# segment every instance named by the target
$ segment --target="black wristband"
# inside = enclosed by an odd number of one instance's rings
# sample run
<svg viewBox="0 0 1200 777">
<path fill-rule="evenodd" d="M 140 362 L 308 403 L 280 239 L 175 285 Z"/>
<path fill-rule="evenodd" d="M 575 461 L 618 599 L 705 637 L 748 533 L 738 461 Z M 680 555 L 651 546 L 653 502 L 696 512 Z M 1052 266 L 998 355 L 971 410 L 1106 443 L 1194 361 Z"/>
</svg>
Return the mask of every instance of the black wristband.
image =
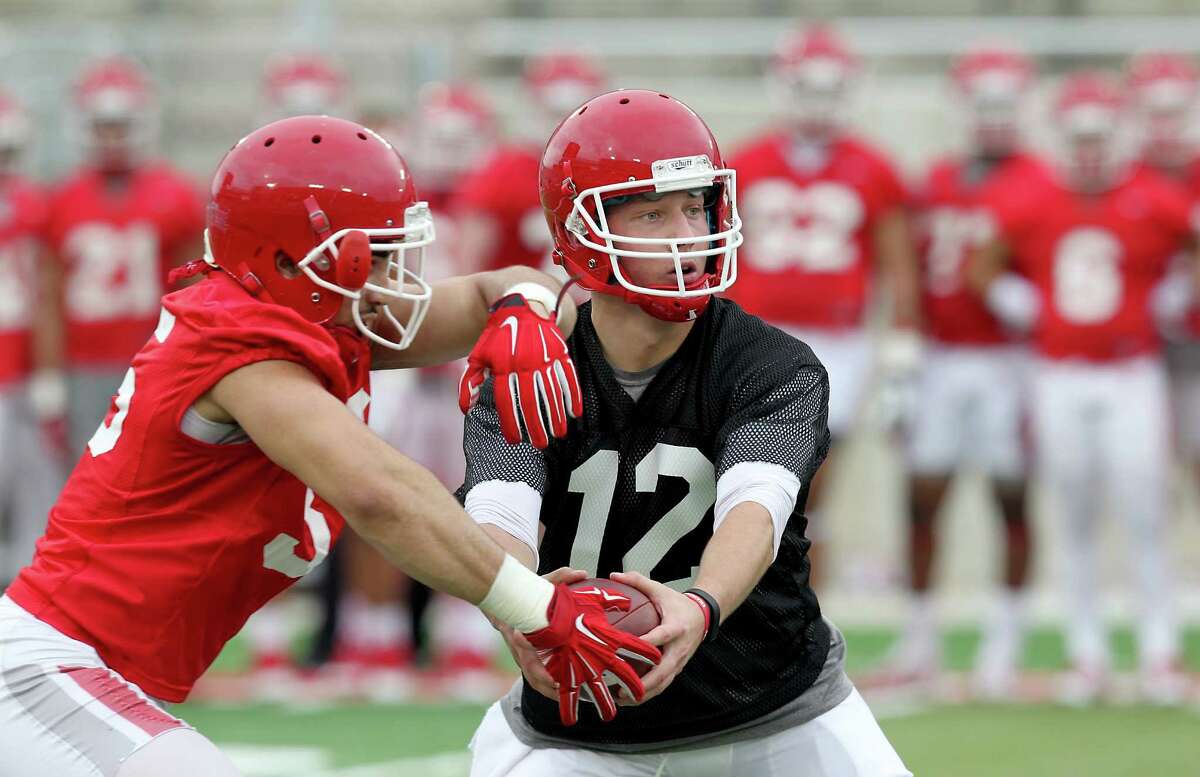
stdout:
<svg viewBox="0 0 1200 777">
<path fill-rule="evenodd" d="M 710 617 L 708 631 L 703 641 L 708 642 L 714 641 L 718 634 L 721 617 L 720 609 L 714 597 L 707 592 L 701 589 L 692 587 L 683 592 L 692 594 L 703 600 L 709 609 Z"/>
</svg>

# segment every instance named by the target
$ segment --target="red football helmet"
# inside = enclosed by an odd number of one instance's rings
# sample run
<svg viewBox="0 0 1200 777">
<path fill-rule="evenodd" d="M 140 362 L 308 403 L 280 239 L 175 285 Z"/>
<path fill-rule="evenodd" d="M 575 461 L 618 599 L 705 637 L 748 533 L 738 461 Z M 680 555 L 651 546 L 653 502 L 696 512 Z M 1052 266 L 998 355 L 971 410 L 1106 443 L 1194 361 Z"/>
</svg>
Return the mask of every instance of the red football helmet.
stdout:
<svg viewBox="0 0 1200 777">
<path fill-rule="evenodd" d="M 1110 185 L 1120 163 L 1117 134 L 1124 107 L 1124 98 L 1118 82 L 1106 74 L 1092 71 L 1070 74 L 1063 82 L 1054 106 L 1055 123 L 1064 146 L 1068 170 L 1075 184 L 1086 189 L 1105 188 Z"/>
<path fill-rule="evenodd" d="M 359 300 L 363 290 L 411 302 L 411 313 L 402 325 L 385 306 L 379 310 L 399 336 L 393 340 L 365 326 L 358 305 L 353 305 L 354 324 L 372 341 L 399 350 L 411 344 L 427 308 L 432 291 L 422 276 L 422 249 L 435 239 L 433 221 L 425 203 L 419 201 L 406 164 L 392 146 L 371 130 L 350 121 L 324 116 L 300 116 L 276 121 L 246 136 L 228 152 L 215 173 L 207 214 L 206 261 L 230 274 L 256 297 L 295 309 L 311 322 L 325 323 L 337 313 L 344 299 Z M 373 253 L 388 257 L 388 281 L 385 287 L 369 281 Z"/>
<path fill-rule="evenodd" d="M 1137 113 L 1144 153 L 1152 163 L 1169 168 L 1186 163 L 1191 154 L 1187 133 L 1196 100 L 1200 76 L 1189 58 L 1181 54 L 1156 52 L 1139 55 L 1130 60 L 1127 70 L 1127 81 Z"/>
<path fill-rule="evenodd" d="M 0 92 L 0 177 L 15 174 L 19 165 L 21 156 L 28 145 L 30 134 L 30 125 L 28 117 L 22 105 L 8 95 Z"/>
<path fill-rule="evenodd" d="M 727 290 L 736 279 L 736 249 L 742 242 L 741 221 L 736 211 L 735 171 L 724 167 L 716 142 L 706 123 L 686 105 L 666 95 L 649 90 L 619 90 L 593 98 L 561 122 L 549 140 L 540 165 L 540 197 L 554 241 L 553 257 L 587 290 L 616 295 L 665 321 L 692 320 L 705 308 L 711 295 Z M 617 235 L 609 230 L 603 204 L 606 199 L 644 193 L 663 193 L 698 189 L 710 190 L 706 202 L 710 227 L 709 249 L 681 251 L 681 246 L 694 244 L 697 237 L 651 238 Z M 663 286 L 646 286 L 633 284 L 621 267 L 624 260 L 663 259 L 666 254 L 674 260 L 677 283 Z M 698 260 L 706 263 L 700 277 L 688 284 L 682 264 Z M 615 248 L 615 242 L 645 246 L 646 250 Z"/>
<path fill-rule="evenodd" d="M 983 152 L 1003 155 L 1013 152 L 1019 141 L 1019 123 L 1021 102 L 1035 75 L 1035 65 L 1025 54 L 1016 49 L 999 46 L 980 46 L 964 54 L 953 65 L 951 75 L 957 89 L 967 104 L 971 129 L 975 144 Z"/>
<path fill-rule="evenodd" d="M 339 112 L 345 93 L 346 83 L 343 73 L 332 64 L 316 54 L 278 56 L 266 64 L 263 79 L 263 88 L 269 108 L 275 118 L 313 114 L 327 114 Z"/>
<path fill-rule="evenodd" d="M 409 130 L 406 152 L 420 175 L 423 189 L 442 191 L 451 190 L 459 177 L 479 164 L 487 150 L 495 143 L 498 133 L 495 114 L 484 96 L 468 85 L 459 83 L 435 83 L 425 85 L 419 93 Z"/>
<path fill-rule="evenodd" d="M 134 61 L 119 56 L 94 62 L 84 70 L 75 84 L 73 97 L 79 126 L 70 126 L 92 162 L 106 169 L 122 169 L 134 165 L 157 136 L 158 116 L 151 84 L 143 69 Z"/>
<path fill-rule="evenodd" d="M 555 119 L 566 114 L 586 101 L 604 91 L 606 80 L 605 75 L 593 61 L 577 53 L 555 52 L 532 58 L 527 62 L 524 74 L 524 85 L 535 101 L 544 111 Z"/>
<path fill-rule="evenodd" d="M 814 24 L 790 33 L 781 40 L 769 64 L 770 83 L 787 110 L 788 116 L 800 130 L 813 135 L 824 135 L 834 132 L 843 120 L 850 86 L 859 69 L 859 60 L 832 28 L 822 24 Z"/>
</svg>

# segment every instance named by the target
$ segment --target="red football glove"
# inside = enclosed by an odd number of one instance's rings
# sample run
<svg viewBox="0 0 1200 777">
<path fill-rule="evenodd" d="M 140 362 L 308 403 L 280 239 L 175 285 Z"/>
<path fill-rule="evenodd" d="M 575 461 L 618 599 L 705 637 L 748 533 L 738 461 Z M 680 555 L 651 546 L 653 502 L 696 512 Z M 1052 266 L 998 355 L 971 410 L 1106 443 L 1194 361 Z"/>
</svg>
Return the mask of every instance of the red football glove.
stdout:
<svg viewBox="0 0 1200 777">
<path fill-rule="evenodd" d="M 567 433 L 567 416 L 578 418 L 582 410 L 582 399 L 577 374 L 566 345 L 554 322 L 534 312 L 520 294 L 511 294 L 498 301 L 477 343 L 468 357 L 468 365 L 460 381 L 459 405 L 463 413 L 467 413 L 476 400 L 480 388 L 489 374 L 494 375 L 495 402 L 502 431 L 509 444 L 519 443 L 522 438 L 518 417 L 522 418 L 533 446 L 544 449 L 549 443 L 548 433 L 560 438 Z"/>
<path fill-rule="evenodd" d="M 627 597 L 599 587 L 586 590 L 573 590 L 563 584 L 558 584 L 548 609 L 549 626 L 523 636 L 540 651 L 549 673 L 558 684 L 560 715 L 563 725 L 575 725 L 581 695 L 596 705 L 602 720 L 609 721 L 615 717 L 617 708 L 608 687 L 610 681 L 622 685 L 633 699 L 640 701 L 644 695 L 643 683 L 635 671 L 621 656 L 626 656 L 656 665 L 661 659 L 661 651 L 647 642 L 610 626 L 604 614 L 606 609 L 628 610 L 630 603 Z M 604 677 L 610 671 L 615 679 Z"/>
</svg>

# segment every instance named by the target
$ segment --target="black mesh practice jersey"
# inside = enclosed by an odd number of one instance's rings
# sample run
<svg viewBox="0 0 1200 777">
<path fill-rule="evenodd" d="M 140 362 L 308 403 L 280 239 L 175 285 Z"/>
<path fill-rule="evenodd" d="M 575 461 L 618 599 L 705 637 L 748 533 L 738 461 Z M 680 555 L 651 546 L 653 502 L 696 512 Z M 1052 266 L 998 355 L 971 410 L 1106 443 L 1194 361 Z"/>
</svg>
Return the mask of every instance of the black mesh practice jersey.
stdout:
<svg viewBox="0 0 1200 777">
<path fill-rule="evenodd" d="M 729 300 L 713 299 L 677 352 L 660 369 L 637 403 L 618 385 L 592 325 L 590 305 L 583 305 L 569 347 L 580 377 L 585 410 L 568 435 L 541 452 L 526 443 L 510 447 L 501 433 L 488 386 L 467 419 L 464 443 L 468 468 L 460 499 L 478 483 L 495 480 L 527 483 L 543 495 L 540 573 L 566 566 L 584 569 L 600 577 L 622 570 L 638 571 L 681 591 L 691 585 L 713 530 L 713 510 L 718 478 L 740 462 L 764 462 L 781 466 L 798 476 L 802 487 L 775 560 L 744 603 L 722 624 L 718 639 L 702 645 L 664 693 L 642 705 L 621 708 L 614 722 L 602 723 L 592 705 L 582 704 L 577 726 L 561 726 L 557 704 L 525 685 L 521 710 L 534 730 L 583 743 L 645 743 L 720 731 L 760 717 L 797 697 L 813 684 L 826 658 L 831 636 L 810 586 L 803 511 L 809 484 L 828 450 L 828 376 L 808 346 L 750 315 Z"/>
</svg>

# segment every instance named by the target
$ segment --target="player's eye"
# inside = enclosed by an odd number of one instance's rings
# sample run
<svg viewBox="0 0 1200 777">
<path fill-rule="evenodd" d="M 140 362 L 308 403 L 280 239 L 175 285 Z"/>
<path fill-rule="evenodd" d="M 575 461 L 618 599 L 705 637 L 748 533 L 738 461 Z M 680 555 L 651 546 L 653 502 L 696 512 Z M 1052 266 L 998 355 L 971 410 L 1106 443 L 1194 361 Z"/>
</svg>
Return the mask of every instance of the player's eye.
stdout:
<svg viewBox="0 0 1200 777">
<path fill-rule="evenodd" d="M 656 210 L 652 211 L 649 211 L 640 215 L 639 218 L 648 222 L 656 222 L 661 220 L 661 213 Z"/>
</svg>

